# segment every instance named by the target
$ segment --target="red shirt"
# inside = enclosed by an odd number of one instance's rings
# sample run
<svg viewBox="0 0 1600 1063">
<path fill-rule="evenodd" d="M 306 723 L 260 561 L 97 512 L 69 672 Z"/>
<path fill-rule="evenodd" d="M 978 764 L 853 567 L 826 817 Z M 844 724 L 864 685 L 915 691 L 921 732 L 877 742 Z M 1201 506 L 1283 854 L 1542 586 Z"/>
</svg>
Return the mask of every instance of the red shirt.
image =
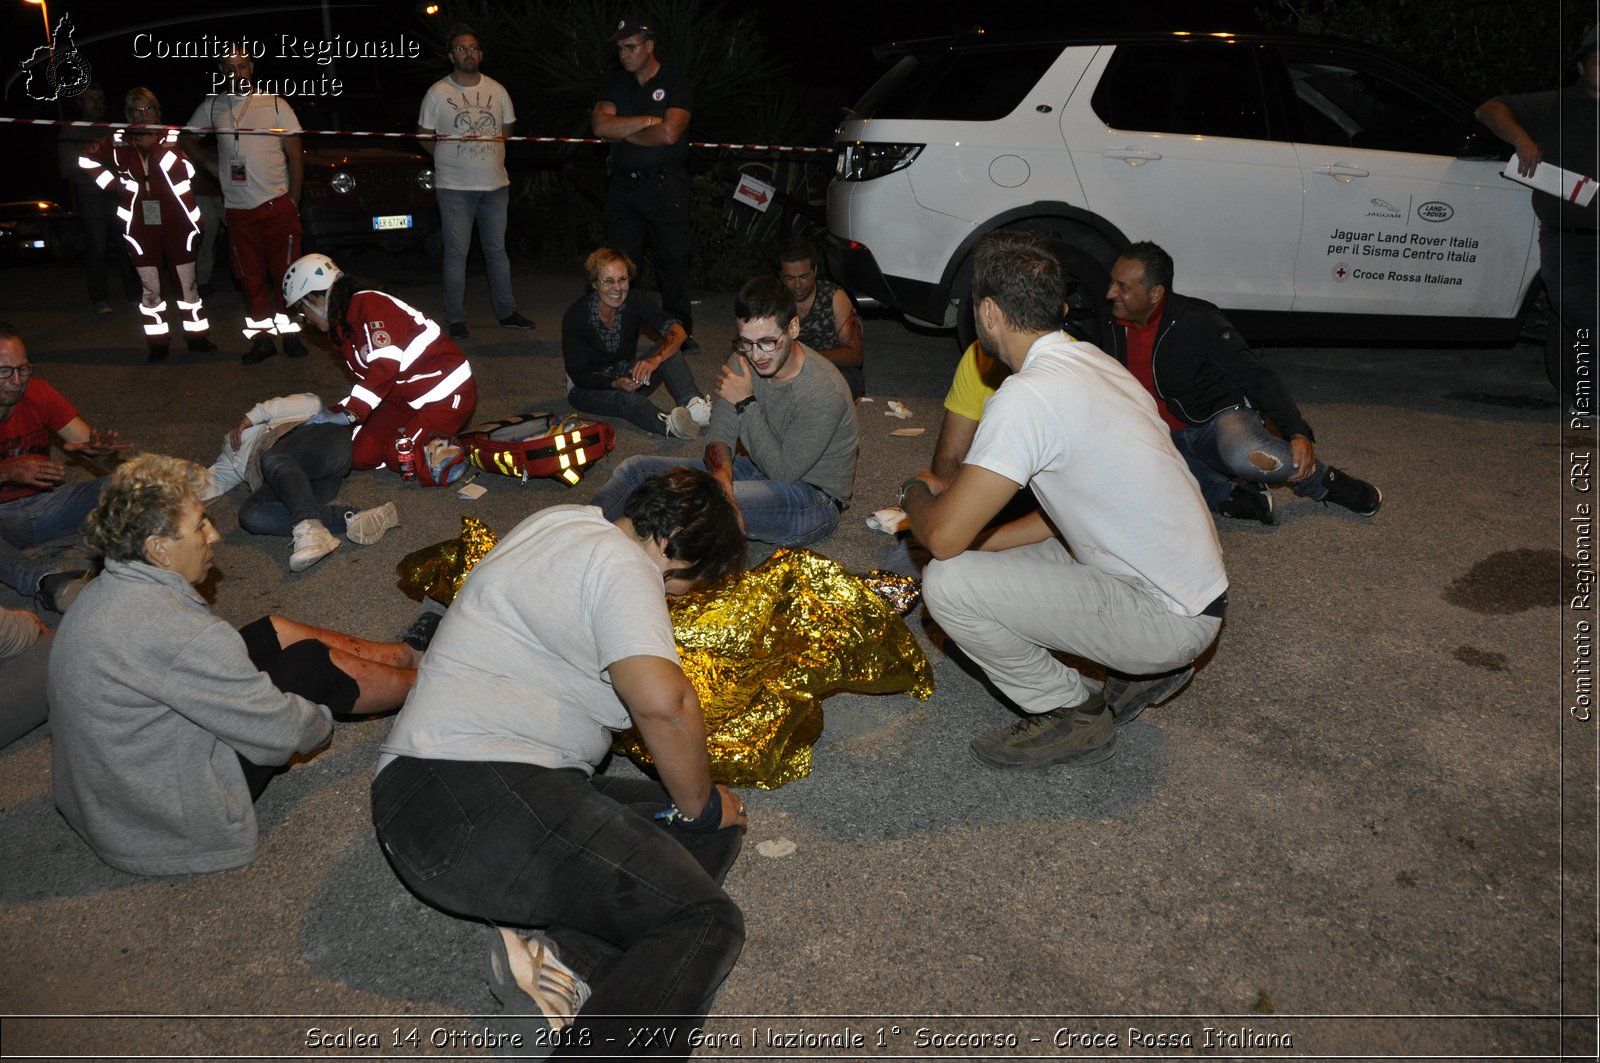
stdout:
<svg viewBox="0 0 1600 1063">
<path fill-rule="evenodd" d="M 9 416 L 0 422 L 0 458 L 28 454 L 50 454 L 52 433 L 58 432 L 78 416 L 76 409 L 55 389 L 44 380 L 34 377 Z M 37 494 L 46 489 L 25 485 L 8 483 L 0 486 L 0 504 Z"/>
<path fill-rule="evenodd" d="M 1165 401 L 1156 392 L 1152 365 L 1154 345 L 1164 311 L 1164 301 L 1152 313 L 1146 324 L 1141 326 L 1127 321 L 1117 320 L 1116 324 L 1126 329 L 1127 368 L 1152 396 L 1159 414 L 1170 430 L 1174 432 L 1190 427 L 1186 422 L 1172 415 Z"/>
<path fill-rule="evenodd" d="M 346 326 L 341 346 L 348 370 L 358 382 L 349 396 L 335 406 L 363 421 L 383 402 L 402 402 L 414 409 L 448 399 L 472 377 L 470 366 L 457 343 L 444 334 L 436 323 L 416 309 L 384 293 L 366 290 L 353 293 L 345 318 Z"/>
</svg>

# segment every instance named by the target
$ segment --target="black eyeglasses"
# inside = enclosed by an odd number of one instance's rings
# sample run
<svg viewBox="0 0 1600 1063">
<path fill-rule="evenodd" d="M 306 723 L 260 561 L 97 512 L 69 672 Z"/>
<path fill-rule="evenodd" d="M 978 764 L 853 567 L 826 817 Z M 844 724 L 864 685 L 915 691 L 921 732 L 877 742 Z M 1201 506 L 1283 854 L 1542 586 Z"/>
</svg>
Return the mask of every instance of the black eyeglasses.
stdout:
<svg viewBox="0 0 1600 1063">
<path fill-rule="evenodd" d="M 26 381 L 33 375 L 35 367 L 31 362 L 16 366 L 0 366 L 0 381 L 7 381 L 15 377 Z"/>
<path fill-rule="evenodd" d="M 756 340 L 748 340 L 741 337 L 734 340 L 733 345 L 736 350 L 744 354 L 749 354 L 758 349 L 763 353 L 771 353 L 775 351 L 782 341 L 782 336 Z"/>
</svg>

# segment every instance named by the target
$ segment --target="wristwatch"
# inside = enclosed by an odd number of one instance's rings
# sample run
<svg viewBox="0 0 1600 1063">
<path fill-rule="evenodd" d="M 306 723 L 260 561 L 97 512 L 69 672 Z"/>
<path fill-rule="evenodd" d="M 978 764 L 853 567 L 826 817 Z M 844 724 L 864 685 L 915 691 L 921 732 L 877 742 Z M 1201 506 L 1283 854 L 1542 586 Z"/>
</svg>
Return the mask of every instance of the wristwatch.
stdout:
<svg viewBox="0 0 1600 1063">
<path fill-rule="evenodd" d="M 751 405 L 757 402 L 757 397 L 752 395 L 733 403 L 736 414 L 741 414 Z"/>
<path fill-rule="evenodd" d="M 900 490 L 898 505 L 901 510 L 905 509 L 908 493 L 914 487 L 920 486 L 932 493 L 931 487 L 923 480 L 914 476 L 903 481 Z"/>
</svg>

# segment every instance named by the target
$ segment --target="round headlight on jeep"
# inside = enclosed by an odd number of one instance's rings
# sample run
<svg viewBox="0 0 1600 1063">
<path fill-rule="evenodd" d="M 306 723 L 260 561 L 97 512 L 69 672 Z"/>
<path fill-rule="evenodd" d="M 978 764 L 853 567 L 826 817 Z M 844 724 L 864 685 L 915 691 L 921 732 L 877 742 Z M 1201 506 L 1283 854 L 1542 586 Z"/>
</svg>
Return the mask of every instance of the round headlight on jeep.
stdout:
<svg viewBox="0 0 1600 1063">
<path fill-rule="evenodd" d="M 434 190 L 434 171 L 431 169 L 424 169 L 417 174 L 416 181 L 419 187 L 426 191 L 430 192 Z"/>
<path fill-rule="evenodd" d="M 342 171 L 337 171 L 329 178 L 329 186 L 336 194 L 346 195 L 352 192 L 356 186 L 355 178 L 349 173 Z"/>
</svg>

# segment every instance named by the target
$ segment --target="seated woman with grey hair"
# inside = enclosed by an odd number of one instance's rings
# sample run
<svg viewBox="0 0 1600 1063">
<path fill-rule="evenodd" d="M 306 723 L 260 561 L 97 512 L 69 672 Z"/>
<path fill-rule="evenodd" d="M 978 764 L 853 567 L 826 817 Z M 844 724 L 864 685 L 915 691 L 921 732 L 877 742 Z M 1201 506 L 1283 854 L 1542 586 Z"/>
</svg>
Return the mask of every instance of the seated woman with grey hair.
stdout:
<svg viewBox="0 0 1600 1063">
<path fill-rule="evenodd" d="M 397 710 L 414 682 L 417 652 L 402 644 L 375 643 L 268 615 L 237 631 L 213 613 L 196 589 L 212 565 L 212 545 L 220 539 L 199 500 L 208 473 L 194 462 L 144 453 L 115 469 L 86 525 L 89 545 L 104 556 L 105 570 L 82 591 L 56 633 L 49 662 L 54 798 L 64 817 L 106 863 L 134 874 L 169 875 L 219 871 L 248 864 L 255 855 L 258 832 L 252 803 L 291 758 L 320 748 L 330 738 L 333 715 L 363 715 Z"/>
</svg>

